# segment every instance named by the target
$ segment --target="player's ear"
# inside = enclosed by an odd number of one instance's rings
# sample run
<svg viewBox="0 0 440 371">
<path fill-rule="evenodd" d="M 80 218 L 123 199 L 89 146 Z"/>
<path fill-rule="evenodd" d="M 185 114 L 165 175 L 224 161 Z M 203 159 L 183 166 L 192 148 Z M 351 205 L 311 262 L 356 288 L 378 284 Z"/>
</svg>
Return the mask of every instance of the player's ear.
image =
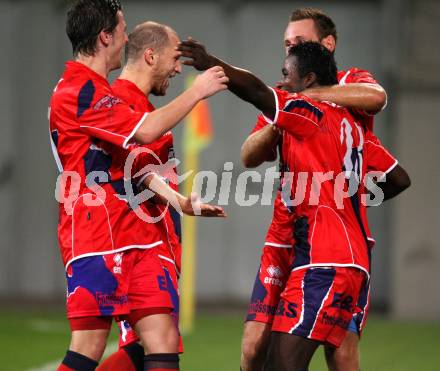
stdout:
<svg viewBox="0 0 440 371">
<path fill-rule="evenodd" d="M 312 87 L 317 81 L 317 75 L 313 72 L 309 72 L 304 78 L 304 84 L 306 89 Z"/>
<path fill-rule="evenodd" d="M 113 37 L 113 35 L 111 32 L 107 32 L 103 30 L 104 31 L 101 31 L 99 35 L 99 39 L 104 46 L 106 47 L 110 44 Z"/>
<path fill-rule="evenodd" d="M 151 48 L 146 48 L 144 52 L 144 59 L 146 63 L 150 66 L 154 65 L 155 62 L 157 58 L 155 54 L 153 49 Z"/>
<path fill-rule="evenodd" d="M 328 36 L 324 38 L 321 40 L 321 44 L 325 47 L 331 52 L 333 53 L 335 51 L 336 45 L 336 41 L 333 35 L 328 35 Z"/>
</svg>

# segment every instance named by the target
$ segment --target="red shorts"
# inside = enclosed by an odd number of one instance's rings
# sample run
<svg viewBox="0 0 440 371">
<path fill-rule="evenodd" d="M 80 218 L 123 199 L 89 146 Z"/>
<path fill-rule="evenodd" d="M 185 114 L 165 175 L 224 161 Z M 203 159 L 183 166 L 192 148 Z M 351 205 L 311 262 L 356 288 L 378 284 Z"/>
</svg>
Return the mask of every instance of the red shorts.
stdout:
<svg viewBox="0 0 440 371">
<path fill-rule="evenodd" d="M 164 272 L 160 261 L 154 248 L 152 249 L 133 249 L 118 253 L 99 255 L 81 258 L 71 263 L 67 270 L 67 318 L 75 318 L 97 316 L 119 316 L 129 314 L 131 310 L 157 308 L 173 308 L 173 304 L 168 291 L 167 286 L 164 282 Z"/>
<path fill-rule="evenodd" d="M 361 290 L 365 282 L 365 273 L 355 268 L 319 267 L 293 271 L 289 278 L 278 307 L 272 327 L 272 331 L 287 333 L 326 343 L 339 347 L 345 337 L 347 329 L 353 317 Z"/>
<path fill-rule="evenodd" d="M 357 302 L 355 311 L 353 315 L 353 324 L 352 324 L 356 331 L 351 331 L 357 333 L 360 337 L 362 334 L 362 332 L 365 326 L 368 314 L 370 301 L 370 281 L 366 281 L 361 289 L 359 297 Z M 351 327 L 348 329 L 351 330 Z"/>
<path fill-rule="evenodd" d="M 160 259 L 163 269 L 163 273 L 158 280 L 159 280 L 161 287 L 165 288 L 171 301 L 173 306 L 171 314 L 175 322 L 176 327 L 179 329 L 178 325 L 179 321 L 179 302 L 178 279 L 177 270 L 173 261 L 166 259 Z M 131 327 L 127 320 L 118 322 L 120 332 L 119 343 L 119 348 L 140 340 L 139 339 L 135 332 Z M 180 335 L 179 344 L 179 353 L 183 353 L 183 345 L 182 338 Z"/>
<path fill-rule="evenodd" d="M 251 300 L 246 317 L 246 321 L 256 321 L 271 324 L 273 320 L 280 299 L 280 295 L 283 291 L 291 270 L 292 248 L 283 248 L 264 245 L 259 270 L 257 274 L 252 293 Z"/>
</svg>

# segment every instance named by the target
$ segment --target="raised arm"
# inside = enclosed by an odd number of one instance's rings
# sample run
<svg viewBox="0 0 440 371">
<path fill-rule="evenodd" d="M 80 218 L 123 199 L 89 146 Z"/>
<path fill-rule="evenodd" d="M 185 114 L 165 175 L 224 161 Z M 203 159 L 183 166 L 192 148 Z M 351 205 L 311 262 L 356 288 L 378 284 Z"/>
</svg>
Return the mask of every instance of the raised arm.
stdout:
<svg viewBox="0 0 440 371">
<path fill-rule="evenodd" d="M 191 87 L 189 88 L 168 104 L 148 114 L 139 125 L 134 135 L 134 139 L 141 144 L 148 144 L 155 140 L 174 127 L 189 113 L 200 100 L 207 98 L 222 90 L 226 90 L 228 79 L 221 67 L 217 66 L 207 70 L 207 71 L 196 77 Z"/>
<path fill-rule="evenodd" d="M 266 116 L 273 120 L 275 114 L 276 106 L 273 92 L 264 82 L 250 72 L 246 70 L 232 66 L 214 56 L 207 53 L 206 48 L 195 40 L 190 39 L 180 43 L 178 49 L 182 54 L 182 56 L 190 59 L 183 62 L 184 64 L 192 66 L 200 71 L 208 69 L 214 66 L 221 66 L 229 79 L 228 85 L 228 89 L 240 98 L 252 104 Z"/>
</svg>

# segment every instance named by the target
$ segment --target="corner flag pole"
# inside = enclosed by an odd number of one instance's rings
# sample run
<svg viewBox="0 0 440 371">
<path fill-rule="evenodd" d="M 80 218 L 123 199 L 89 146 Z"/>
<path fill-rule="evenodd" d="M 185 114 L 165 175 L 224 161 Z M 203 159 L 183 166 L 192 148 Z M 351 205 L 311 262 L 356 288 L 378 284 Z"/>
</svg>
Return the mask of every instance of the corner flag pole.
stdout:
<svg viewBox="0 0 440 371">
<path fill-rule="evenodd" d="M 192 172 L 185 182 L 183 186 L 184 195 L 189 197 L 193 189 L 194 180 L 199 168 L 199 155 L 202 150 L 209 146 L 213 136 L 212 122 L 207 101 L 203 100 L 198 103 L 187 117 L 184 128 L 183 141 L 183 161 L 184 173 Z M 182 333 L 189 333 L 193 330 L 195 313 L 196 299 L 195 291 L 196 285 L 196 267 L 197 245 L 197 217 L 183 216 L 182 244 L 182 265 L 181 288 L 180 325 Z M 187 89 L 191 85 L 194 75 L 188 77 L 185 84 Z"/>
</svg>

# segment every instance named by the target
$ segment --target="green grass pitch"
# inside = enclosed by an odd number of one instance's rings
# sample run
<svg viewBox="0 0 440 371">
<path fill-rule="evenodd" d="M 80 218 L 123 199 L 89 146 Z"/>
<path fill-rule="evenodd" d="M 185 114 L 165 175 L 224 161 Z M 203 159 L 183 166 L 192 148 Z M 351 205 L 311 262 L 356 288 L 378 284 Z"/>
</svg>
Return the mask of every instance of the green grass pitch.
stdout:
<svg viewBox="0 0 440 371">
<path fill-rule="evenodd" d="M 440 371 L 440 323 L 426 322 L 421 323 L 389 321 L 381 317 L 372 316 L 369 320 L 361 345 L 362 361 L 362 371 Z M 62 357 L 68 345 L 68 325 L 63 313 L 35 313 L 31 314 L 3 312 L 0 317 L 0 370 L 5 371 L 45 370 L 56 369 L 55 362 Z M 181 370 L 186 371 L 233 371 L 239 369 L 240 342 L 242 327 L 242 315 L 217 315 L 199 314 L 197 320 L 194 333 L 184 337 L 185 353 L 181 359 Z M 317 351 L 309 371 L 326 370 L 322 350 Z M 110 343 L 116 341 L 116 330 L 111 334 Z"/>
</svg>

